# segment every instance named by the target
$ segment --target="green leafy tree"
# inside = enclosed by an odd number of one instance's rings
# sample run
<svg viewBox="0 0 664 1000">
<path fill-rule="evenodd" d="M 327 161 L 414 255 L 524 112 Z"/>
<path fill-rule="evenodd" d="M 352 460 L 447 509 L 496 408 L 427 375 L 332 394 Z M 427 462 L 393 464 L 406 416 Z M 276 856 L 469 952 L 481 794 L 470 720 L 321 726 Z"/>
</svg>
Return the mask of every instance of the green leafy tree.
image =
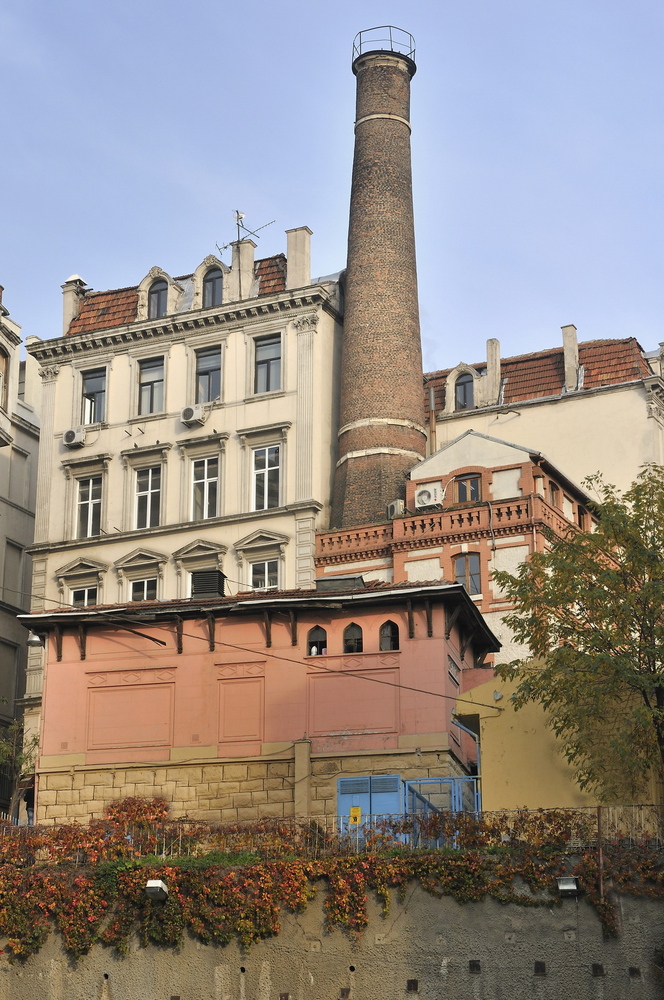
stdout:
<svg viewBox="0 0 664 1000">
<path fill-rule="evenodd" d="M 4 728 L 0 730 L 0 767 L 9 778 L 12 791 L 9 809 L 9 817 L 14 816 L 23 792 L 20 782 L 34 771 L 39 739 L 38 734 L 27 732 L 21 719 L 15 719 Z"/>
<path fill-rule="evenodd" d="M 516 680 L 514 704 L 517 709 L 529 702 L 540 702 L 569 762 L 575 767 L 579 784 L 609 800 L 642 794 L 651 771 L 664 772 L 664 467 L 648 465 L 622 496 L 598 476 L 585 481 L 599 496 L 592 512 L 599 518 L 594 531 L 571 530 L 562 538 L 550 536 L 548 551 L 536 554 L 514 575 L 497 571 L 493 577 L 515 607 L 505 618 L 517 641 L 529 647 L 532 658 L 498 667 L 499 675 Z"/>
</svg>

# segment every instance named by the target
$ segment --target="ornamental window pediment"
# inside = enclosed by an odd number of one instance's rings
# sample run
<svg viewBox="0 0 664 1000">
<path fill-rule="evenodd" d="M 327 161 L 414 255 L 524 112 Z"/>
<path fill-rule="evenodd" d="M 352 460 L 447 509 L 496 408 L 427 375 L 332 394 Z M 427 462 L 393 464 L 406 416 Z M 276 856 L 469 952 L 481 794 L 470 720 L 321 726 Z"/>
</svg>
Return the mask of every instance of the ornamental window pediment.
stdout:
<svg viewBox="0 0 664 1000">
<path fill-rule="evenodd" d="M 183 286 L 162 269 L 154 266 L 138 285 L 137 320 L 161 319 L 174 314 L 178 312 L 181 298 L 184 292 Z"/>
<path fill-rule="evenodd" d="M 478 405 L 479 374 L 475 369 L 464 363 L 460 363 L 450 372 L 446 379 L 445 408 L 445 413 L 458 412 L 474 408 Z"/>
<path fill-rule="evenodd" d="M 192 309 L 206 309 L 220 306 L 227 300 L 228 278 L 230 268 L 214 255 L 208 255 L 195 270 L 192 277 L 193 287 Z"/>
</svg>

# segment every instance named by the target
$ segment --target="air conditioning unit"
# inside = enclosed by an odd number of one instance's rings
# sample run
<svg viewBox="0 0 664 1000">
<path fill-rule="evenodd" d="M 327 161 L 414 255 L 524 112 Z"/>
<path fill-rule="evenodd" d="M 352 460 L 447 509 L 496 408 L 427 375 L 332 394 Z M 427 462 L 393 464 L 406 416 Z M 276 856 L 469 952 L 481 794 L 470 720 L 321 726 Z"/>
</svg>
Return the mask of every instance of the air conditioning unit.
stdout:
<svg viewBox="0 0 664 1000">
<path fill-rule="evenodd" d="M 389 520 L 404 516 L 405 504 L 403 500 L 397 499 L 387 505 L 387 516 Z"/>
<path fill-rule="evenodd" d="M 83 446 L 85 442 L 85 428 L 81 426 L 66 430 L 63 435 L 63 443 L 69 448 L 74 448 Z"/>
<path fill-rule="evenodd" d="M 181 422 L 189 426 L 196 424 L 203 425 L 207 417 L 206 411 L 203 405 L 199 404 L 195 404 L 193 405 L 186 406 L 181 410 L 180 417 Z"/>
<path fill-rule="evenodd" d="M 415 507 L 418 508 L 428 507 L 442 504 L 444 495 L 442 482 L 425 483 L 415 489 Z"/>
</svg>

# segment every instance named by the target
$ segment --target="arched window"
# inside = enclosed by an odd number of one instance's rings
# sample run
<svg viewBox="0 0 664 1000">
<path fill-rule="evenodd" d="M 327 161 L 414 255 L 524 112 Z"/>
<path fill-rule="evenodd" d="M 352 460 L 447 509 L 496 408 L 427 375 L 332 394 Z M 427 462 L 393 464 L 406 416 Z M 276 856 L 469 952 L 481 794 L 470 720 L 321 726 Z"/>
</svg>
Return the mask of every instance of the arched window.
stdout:
<svg viewBox="0 0 664 1000">
<path fill-rule="evenodd" d="M 462 584 L 471 595 L 480 594 L 481 590 L 480 557 L 478 553 L 469 553 L 456 556 L 454 561 L 455 569 L 455 578 L 457 583 Z"/>
<path fill-rule="evenodd" d="M 388 620 L 380 627 L 380 651 L 399 650 L 399 632 L 398 625 L 392 621 Z"/>
<path fill-rule="evenodd" d="M 464 373 L 457 378 L 455 384 L 455 411 L 472 408 L 474 405 L 474 383 L 473 376 L 469 373 Z"/>
<path fill-rule="evenodd" d="M 222 286 L 223 278 L 221 269 L 217 268 L 212 268 L 207 271 L 203 280 L 203 309 L 222 305 Z"/>
<path fill-rule="evenodd" d="M 312 656 L 324 654 L 327 652 L 327 635 L 326 630 L 319 626 L 316 626 L 309 630 L 307 638 L 307 655 Z"/>
<path fill-rule="evenodd" d="M 363 651 L 363 639 L 361 626 L 351 622 L 344 631 L 343 638 L 343 647 L 344 653 L 357 653 Z"/>
<path fill-rule="evenodd" d="M 167 313 L 167 301 L 168 285 L 165 279 L 158 279 L 151 286 L 148 295 L 148 318 L 152 319 L 164 317 Z"/>
<path fill-rule="evenodd" d="M 0 408 L 6 409 L 8 404 L 8 390 L 9 368 L 9 355 L 0 347 Z"/>
</svg>

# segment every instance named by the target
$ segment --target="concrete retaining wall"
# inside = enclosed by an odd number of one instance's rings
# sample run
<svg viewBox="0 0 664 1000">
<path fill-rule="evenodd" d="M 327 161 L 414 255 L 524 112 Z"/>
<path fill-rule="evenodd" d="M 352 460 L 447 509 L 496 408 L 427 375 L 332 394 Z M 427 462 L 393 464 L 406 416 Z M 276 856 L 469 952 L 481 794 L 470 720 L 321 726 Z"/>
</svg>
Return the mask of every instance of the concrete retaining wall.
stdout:
<svg viewBox="0 0 664 1000">
<path fill-rule="evenodd" d="M 246 954 L 234 944 L 224 948 L 203 946 L 188 938 L 179 951 L 134 945 L 126 958 L 99 946 L 78 963 L 69 962 L 54 934 L 40 953 L 22 965 L 0 964 L 0 1000 L 271 1000 L 351 1000 L 397 1000 L 416 995 L 429 1000 L 526 1000 L 626 1000 L 654 1000 L 664 995 L 664 981 L 657 967 L 657 951 L 664 942 L 664 903 L 625 896 L 620 903 L 622 929 L 620 938 L 605 940 L 595 912 L 584 900 L 565 900 L 560 907 L 534 909 L 502 905 L 492 900 L 461 905 L 447 898 L 437 900 L 413 884 L 401 904 L 395 899 L 388 919 L 381 918 L 377 904 L 371 903 L 369 929 L 358 941 L 337 930 L 330 933 L 323 931 L 322 894 L 300 915 L 284 915 L 281 935 L 258 944 Z M 545 975 L 535 975 L 535 962 L 545 962 Z M 602 966 L 604 975 L 593 975 L 592 965 Z M 479 972 L 469 971 L 470 962 L 479 962 Z"/>
</svg>

